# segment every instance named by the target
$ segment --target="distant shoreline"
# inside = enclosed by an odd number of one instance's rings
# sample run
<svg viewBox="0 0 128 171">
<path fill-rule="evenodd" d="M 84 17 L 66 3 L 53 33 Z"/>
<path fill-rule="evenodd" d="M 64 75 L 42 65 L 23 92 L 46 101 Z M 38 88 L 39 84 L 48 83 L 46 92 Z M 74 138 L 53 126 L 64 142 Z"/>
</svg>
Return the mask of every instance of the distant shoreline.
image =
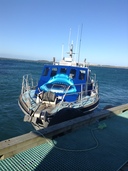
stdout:
<svg viewBox="0 0 128 171">
<path fill-rule="evenodd" d="M 48 63 L 51 63 L 53 61 L 43 60 L 36 60 L 24 59 L 12 58 L 0 57 L 0 60 L 13 60 L 22 61 L 31 62 L 35 62 L 46 63 L 44 62 Z"/>
<path fill-rule="evenodd" d="M 15 60 L 22 61 L 33 62 L 46 63 L 50 63 L 53 61 L 43 60 L 29 60 L 31 59 L 27 60 L 29 59 L 24 59 L 12 58 L 0 57 L 0 60 L 4 59 L 5 60 Z M 89 66 L 90 66 L 94 67 L 92 66 L 96 67 L 100 67 L 113 68 L 119 68 L 128 69 L 128 66 L 119 66 L 109 65 L 95 64 L 89 64 Z"/>
<path fill-rule="evenodd" d="M 120 66 L 108 65 L 96 64 L 91 64 L 88 66 L 95 66 L 100 67 L 113 68 L 119 68 L 128 69 L 128 65 L 127 67 L 125 66 Z"/>
</svg>

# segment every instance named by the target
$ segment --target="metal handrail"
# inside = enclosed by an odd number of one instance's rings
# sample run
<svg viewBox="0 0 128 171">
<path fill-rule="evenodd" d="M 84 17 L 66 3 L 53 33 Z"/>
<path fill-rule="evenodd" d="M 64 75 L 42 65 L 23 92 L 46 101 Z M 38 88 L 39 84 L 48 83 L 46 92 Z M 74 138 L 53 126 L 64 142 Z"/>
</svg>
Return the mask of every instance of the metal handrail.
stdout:
<svg viewBox="0 0 128 171">
<path fill-rule="evenodd" d="M 37 86 L 37 83 L 35 86 L 34 83 L 33 79 L 31 75 L 32 74 L 27 74 L 23 76 L 22 85 L 21 93 L 22 95 L 25 91 L 29 91 L 31 87 L 32 88 L 33 88 Z"/>
<path fill-rule="evenodd" d="M 96 80 L 96 76 L 94 73 L 92 77 L 93 79 L 93 83 L 89 81 L 87 85 L 87 83 L 73 84 L 77 87 L 78 86 L 80 86 L 80 88 L 79 92 L 71 93 L 67 93 L 70 88 L 72 85 L 69 85 L 65 91 L 63 92 L 65 92 L 62 98 L 60 105 L 64 102 L 64 97 L 67 96 L 73 95 L 75 94 L 79 94 L 80 99 L 78 99 L 82 101 L 84 96 L 84 99 L 87 95 L 88 96 L 89 91 L 91 94 L 91 91 L 95 91 L 97 92 L 96 95 L 98 94 L 98 81 Z M 22 94 L 27 91 L 29 92 L 30 89 L 35 87 L 38 85 L 34 86 L 34 82 L 32 77 L 31 74 L 26 74 L 28 75 L 24 75 L 23 78 L 22 85 L 21 94 Z M 93 85 L 93 89 L 92 90 L 88 90 L 88 86 L 91 84 L 93 84 L 92 87 Z M 85 86 L 85 90 L 83 90 L 84 88 Z M 54 86 L 53 84 L 52 88 Z"/>
</svg>

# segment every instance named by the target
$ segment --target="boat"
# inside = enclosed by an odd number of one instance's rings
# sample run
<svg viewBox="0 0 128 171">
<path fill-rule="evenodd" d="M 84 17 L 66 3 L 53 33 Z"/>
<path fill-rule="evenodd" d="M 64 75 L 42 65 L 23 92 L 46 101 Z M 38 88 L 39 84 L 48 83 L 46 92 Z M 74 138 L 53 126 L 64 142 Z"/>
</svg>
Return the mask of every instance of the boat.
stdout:
<svg viewBox="0 0 128 171">
<path fill-rule="evenodd" d="M 89 113 L 93 111 L 98 107 L 99 101 L 99 97 L 98 82 L 96 78 L 96 74 L 93 74 L 90 69 L 85 60 L 82 64 L 77 62 L 73 59 L 74 52 L 73 54 L 73 44 L 71 44 L 68 57 L 63 57 L 61 61 L 57 63 L 54 57 L 53 62 L 48 64 L 44 64 L 41 76 L 37 84 L 35 86 L 32 76 L 28 74 L 23 76 L 22 86 L 21 93 L 19 97 L 18 103 L 21 109 L 25 115 L 24 117 L 24 121 L 31 122 L 35 129 L 38 130 L 46 128 L 55 124 L 59 123 L 78 117 L 82 116 Z"/>
</svg>

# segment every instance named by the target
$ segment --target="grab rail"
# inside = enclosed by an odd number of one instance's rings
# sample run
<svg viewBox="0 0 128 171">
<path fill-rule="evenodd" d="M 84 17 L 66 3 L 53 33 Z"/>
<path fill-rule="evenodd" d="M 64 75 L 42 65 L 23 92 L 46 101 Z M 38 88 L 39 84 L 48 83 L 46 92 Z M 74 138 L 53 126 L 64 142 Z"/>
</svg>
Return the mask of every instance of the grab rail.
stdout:
<svg viewBox="0 0 128 171">
<path fill-rule="evenodd" d="M 35 85 L 34 86 L 34 81 L 31 74 L 27 74 L 23 76 L 22 85 L 21 93 L 22 95 L 25 91 L 29 91 L 31 87 L 32 88 L 35 88 L 37 85 L 37 81 Z"/>
<path fill-rule="evenodd" d="M 98 83 L 96 79 L 96 75 L 94 73 L 91 78 L 93 78 L 89 80 L 88 83 L 86 83 L 74 84 L 75 88 L 76 86 L 77 92 L 72 93 L 68 93 L 68 91 L 72 85 L 69 85 L 64 92 L 64 93 L 60 102 L 61 102 L 60 105 L 63 103 L 65 103 L 64 100 L 65 96 L 69 96 L 77 94 L 80 97 L 76 100 L 72 102 L 74 103 L 78 100 L 80 100 L 82 103 L 83 99 L 83 98 L 88 97 L 89 97 L 90 94 L 91 96 L 91 92 L 93 95 L 91 97 L 97 96 L 98 94 L 98 87 Z M 29 90 L 31 89 L 35 89 L 37 86 L 37 82 L 34 81 L 31 74 L 26 74 L 28 75 L 24 75 L 23 78 L 22 85 L 21 94 L 25 93 L 27 90 L 29 94 Z M 97 92 L 97 93 L 92 93 L 93 92 Z M 30 99 L 29 99 L 30 101 L 32 100 Z M 90 85 L 90 90 L 89 88 Z"/>
</svg>

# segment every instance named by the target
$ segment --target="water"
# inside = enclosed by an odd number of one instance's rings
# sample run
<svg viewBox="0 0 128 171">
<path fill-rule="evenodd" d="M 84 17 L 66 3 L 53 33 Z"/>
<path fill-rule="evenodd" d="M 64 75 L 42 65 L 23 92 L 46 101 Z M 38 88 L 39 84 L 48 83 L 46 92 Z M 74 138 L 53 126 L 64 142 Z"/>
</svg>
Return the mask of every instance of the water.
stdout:
<svg viewBox="0 0 128 171">
<path fill-rule="evenodd" d="M 20 94 L 22 81 L 22 76 L 26 74 L 31 74 L 38 80 L 42 71 L 43 65 L 43 63 L 28 61 L 27 61 L 0 59 L 0 141 L 13 137 L 27 133 L 33 130 L 35 130 L 34 129 L 31 124 L 27 122 L 23 122 L 23 119 L 24 115 L 18 105 L 18 98 Z M 119 105 L 128 103 L 128 98 L 127 94 L 128 90 L 128 69 L 115 68 L 95 67 L 90 67 L 91 70 L 95 73 L 96 73 L 99 84 L 100 99 L 100 103 L 98 109 L 99 110 L 103 109 L 106 105 L 118 106 Z"/>
</svg>

